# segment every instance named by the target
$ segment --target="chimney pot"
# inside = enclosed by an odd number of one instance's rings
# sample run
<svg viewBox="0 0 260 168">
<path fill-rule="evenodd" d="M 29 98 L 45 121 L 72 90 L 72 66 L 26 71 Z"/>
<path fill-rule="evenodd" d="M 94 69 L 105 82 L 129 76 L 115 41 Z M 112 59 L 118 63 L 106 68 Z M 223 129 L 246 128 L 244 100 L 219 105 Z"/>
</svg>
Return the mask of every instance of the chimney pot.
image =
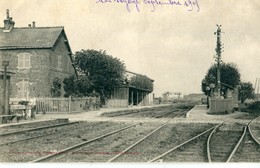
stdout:
<svg viewBox="0 0 260 168">
<path fill-rule="evenodd" d="M 35 28 L 35 21 L 32 22 L 32 27 Z"/>
<path fill-rule="evenodd" d="M 28 27 L 31 28 L 31 24 L 28 24 Z"/>
<path fill-rule="evenodd" d="M 9 19 L 9 9 L 6 9 L 6 18 Z"/>
</svg>

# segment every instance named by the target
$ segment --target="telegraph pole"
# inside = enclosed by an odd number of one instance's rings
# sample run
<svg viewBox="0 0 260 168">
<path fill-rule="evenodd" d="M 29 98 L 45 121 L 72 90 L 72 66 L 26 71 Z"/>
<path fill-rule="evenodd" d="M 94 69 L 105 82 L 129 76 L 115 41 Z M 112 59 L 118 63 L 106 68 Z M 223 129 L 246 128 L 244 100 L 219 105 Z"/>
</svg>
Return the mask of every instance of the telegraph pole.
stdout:
<svg viewBox="0 0 260 168">
<path fill-rule="evenodd" d="M 260 87 L 259 80 L 260 78 L 258 78 L 258 82 L 257 95 L 257 101 L 259 101 L 259 85 Z"/>
<path fill-rule="evenodd" d="M 221 42 L 221 25 L 217 25 L 218 29 L 217 27 L 217 32 L 214 32 L 215 35 L 217 35 L 217 43 L 215 51 L 216 51 L 216 60 L 215 60 L 217 63 L 217 96 L 220 97 L 221 95 L 221 86 L 220 75 L 221 77 L 220 72 L 221 56 L 223 43 L 222 45 Z"/>
<path fill-rule="evenodd" d="M 6 99 L 7 99 L 6 96 L 7 88 L 6 87 L 7 73 L 7 66 L 9 65 L 9 61 L 3 61 L 2 64 L 4 67 L 3 83 L 3 99 L 4 105 L 3 114 L 6 114 L 6 105 L 7 107 L 6 102 L 7 102 Z"/>
<path fill-rule="evenodd" d="M 255 88 L 254 92 L 256 101 L 260 100 L 259 99 L 259 87 L 260 83 L 259 82 L 260 78 L 256 78 L 255 87 Z"/>
</svg>

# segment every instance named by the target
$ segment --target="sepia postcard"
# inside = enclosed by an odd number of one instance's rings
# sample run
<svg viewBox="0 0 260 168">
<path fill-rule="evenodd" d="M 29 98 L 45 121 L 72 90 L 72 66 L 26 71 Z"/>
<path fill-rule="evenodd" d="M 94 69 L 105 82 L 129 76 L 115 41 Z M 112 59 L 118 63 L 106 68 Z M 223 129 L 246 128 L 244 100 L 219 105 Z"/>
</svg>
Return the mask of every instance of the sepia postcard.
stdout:
<svg viewBox="0 0 260 168">
<path fill-rule="evenodd" d="M 101 167 L 106 166 L 193 167 L 210 166 L 259 167 L 260 157 L 260 24 L 260 2 L 256 0 L 245 1 L 239 0 L 69 0 L 0 0 L 0 82 L 0 161 L 2 166 L 25 166 L 16 163 L 27 163 L 31 166 L 36 163 L 45 163 L 36 166 L 88 166 Z"/>
</svg>

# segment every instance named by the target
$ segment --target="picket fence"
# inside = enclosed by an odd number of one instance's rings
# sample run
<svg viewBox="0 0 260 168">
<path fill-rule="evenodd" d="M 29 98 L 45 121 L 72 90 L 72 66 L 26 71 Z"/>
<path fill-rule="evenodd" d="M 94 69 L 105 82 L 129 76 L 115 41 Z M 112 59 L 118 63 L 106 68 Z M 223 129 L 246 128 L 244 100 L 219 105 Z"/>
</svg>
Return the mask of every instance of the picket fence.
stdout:
<svg viewBox="0 0 260 168">
<path fill-rule="evenodd" d="M 40 113 L 40 112 L 44 113 L 67 112 L 76 112 L 87 111 L 92 110 L 99 109 L 100 105 L 100 99 L 95 97 L 75 98 L 68 97 L 70 98 L 36 98 L 34 109 L 36 113 Z"/>
</svg>

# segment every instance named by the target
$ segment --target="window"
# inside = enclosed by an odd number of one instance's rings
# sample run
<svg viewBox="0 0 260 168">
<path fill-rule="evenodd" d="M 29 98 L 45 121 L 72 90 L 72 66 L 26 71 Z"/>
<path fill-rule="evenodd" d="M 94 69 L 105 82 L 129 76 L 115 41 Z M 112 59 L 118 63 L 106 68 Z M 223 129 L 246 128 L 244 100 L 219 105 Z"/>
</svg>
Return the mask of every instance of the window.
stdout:
<svg viewBox="0 0 260 168">
<path fill-rule="evenodd" d="M 17 98 L 23 98 L 27 99 L 29 95 L 29 81 L 21 80 L 23 81 L 18 82 L 17 85 Z"/>
<path fill-rule="evenodd" d="M 31 54 L 27 53 L 19 53 L 18 56 L 18 67 L 16 68 L 21 69 L 29 69 L 30 67 L 30 60 Z"/>
<path fill-rule="evenodd" d="M 1 66 L 2 68 L 2 64 L 3 58 L 2 60 L 2 55 L 0 55 L 0 69 L 2 69 Z"/>
<path fill-rule="evenodd" d="M 58 57 L 58 59 L 57 64 L 58 62 L 57 68 L 58 70 L 62 70 L 61 56 L 60 54 Z"/>
</svg>

